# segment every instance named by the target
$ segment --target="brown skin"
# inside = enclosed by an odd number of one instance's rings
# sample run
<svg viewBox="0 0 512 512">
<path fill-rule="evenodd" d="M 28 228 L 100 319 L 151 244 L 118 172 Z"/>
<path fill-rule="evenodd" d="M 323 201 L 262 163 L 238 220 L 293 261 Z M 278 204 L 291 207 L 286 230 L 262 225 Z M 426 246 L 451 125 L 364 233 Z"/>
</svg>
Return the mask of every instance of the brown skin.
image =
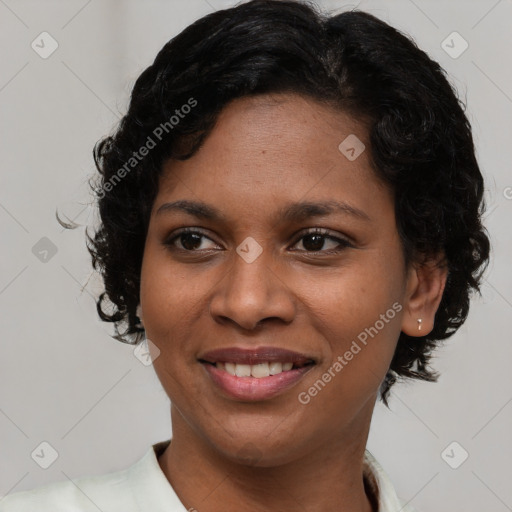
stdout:
<svg viewBox="0 0 512 512">
<path fill-rule="evenodd" d="M 412 265 L 406 269 L 395 220 L 393 195 L 378 179 L 369 164 L 367 130 L 352 117 L 309 99 L 289 94 L 236 99 L 224 109 L 202 148 L 190 160 L 167 162 L 153 207 L 144 252 L 141 279 L 141 305 L 146 336 L 161 350 L 154 362 L 155 371 L 171 401 L 173 441 L 159 459 L 160 466 L 185 506 L 203 512 L 249 512 L 290 510 L 372 512 L 363 485 L 363 457 L 378 390 L 391 361 L 401 331 L 415 337 L 431 332 L 446 280 L 446 271 L 438 267 Z M 219 391 L 197 359 L 207 350 L 235 346 L 251 348 L 269 344 L 307 354 L 317 363 L 293 388 L 269 400 L 249 403 L 229 399 Z M 404 308 L 305 406 L 298 401 L 298 394 L 313 385 L 350 346 L 359 333 L 376 322 L 396 301 Z M 287 223 L 276 212 L 290 202 L 341 200 L 365 212 L 369 221 L 339 212 Z M 180 199 L 202 201 L 219 209 L 226 217 L 225 222 L 200 219 L 183 212 L 155 213 L 162 204 Z M 338 151 L 338 145 L 350 134 L 356 134 L 368 148 L 353 163 Z M 259 243 L 264 252 L 250 265 L 235 250 L 249 235 Z M 202 229 L 204 238 L 176 238 L 173 250 L 164 244 L 171 234 L 186 226 Z M 304 236 L 314 227 L 330 230 L 320 244 Z M 327 236 L 350 239 L 352 246 L 344 247 Z M 418 331 L 418 318 L 422 318 L 422 331 Z"/>
</svg>

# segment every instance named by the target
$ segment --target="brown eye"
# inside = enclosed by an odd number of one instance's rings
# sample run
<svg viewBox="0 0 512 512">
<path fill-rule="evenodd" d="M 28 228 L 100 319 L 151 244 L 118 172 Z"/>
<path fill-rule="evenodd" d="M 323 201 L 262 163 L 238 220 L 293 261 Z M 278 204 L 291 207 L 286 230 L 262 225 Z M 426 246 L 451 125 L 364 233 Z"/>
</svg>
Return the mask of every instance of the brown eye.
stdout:
<svg viewBox="0 0 512 512">
<path fill-rule="evenodd" d="M 195 233 L 183 233 L 176 238 L 180 241 L 182 246 L 187 250 L 194 250 L 198 248 L 201 244 L 202 235 Z"/>
<path fill-rule="evenodd" d="M 301 240 L 304 248 L 299 251 L 303 252 L 313 252 L 330 254 L 339 252 L 347 247 L 353 246 L 348 240 L 330 235 L 328 231 L 317 229 L 306 233 L 296 242 L 296 246 Z M 210 247 L 201 247 L 204 240 L 209 240 L 216 245 L 213 241 L 202 232 L 192 228 L 186 228 L 175 234 L 163 243 L 170 248 L 188 252 L 197 252 L 201 250 L 210 250 L 214 248 Z M 326 244 L 331 246 L 326 247 Z"/>
<path fill-rule="evenodd" d="M 338 252 L 347 247 L 352 246 L 347 240 L 329 235 L 327 231 L 317 229 L 303 235 L 298 241 L 302 240 L 302 244 L 305 252 L 322 252 L 327 253 Z M 326 240 L 330 241 L 332 246 L 326 248 L 331 250 L 325 250 Z"/>
<path fill-rule="evenodd" d="M 187 228 L 182 230 L 164 242 L 165 245 L 175 249 L 191 252 L 196 252 L 199 250 L 207 250 L 212 249 L 207 247 L 201 247 L 203 239 L 213 241 L 201 232 L 195 229 Z M 180 243 L 181 247 L 176 245 L 177 240 Z"/>
</svg>

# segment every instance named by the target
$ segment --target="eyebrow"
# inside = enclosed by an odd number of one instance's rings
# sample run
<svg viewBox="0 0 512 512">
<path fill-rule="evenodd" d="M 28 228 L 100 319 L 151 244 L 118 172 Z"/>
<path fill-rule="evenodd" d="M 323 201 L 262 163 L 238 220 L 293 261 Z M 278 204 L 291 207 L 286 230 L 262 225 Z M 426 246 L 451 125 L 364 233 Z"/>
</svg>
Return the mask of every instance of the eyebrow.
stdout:
<svg viewBox="0 0 512 512">
<path fill-rule="evenodd" d="M 370 217 L 363 211 L 342 201 L 331 201 L 313 202 L 304 202 L 292 203 L 285 206 L 278 211 L 277 217 L 285 221 L 292 222 L 303 221 L 309 218 L 329 215 L 335 213 L 341 213 L 350 215 L 363 220 L 370 221 Z M 156 216 L 165 212 L 181 211 L 198 218 L 215 221 L 226 221 L 227 217 L 216 208 L 205 203 L 187 200 L 179 200 L 172 202 L 164 203 L 157 209 Z"/>
</svg>

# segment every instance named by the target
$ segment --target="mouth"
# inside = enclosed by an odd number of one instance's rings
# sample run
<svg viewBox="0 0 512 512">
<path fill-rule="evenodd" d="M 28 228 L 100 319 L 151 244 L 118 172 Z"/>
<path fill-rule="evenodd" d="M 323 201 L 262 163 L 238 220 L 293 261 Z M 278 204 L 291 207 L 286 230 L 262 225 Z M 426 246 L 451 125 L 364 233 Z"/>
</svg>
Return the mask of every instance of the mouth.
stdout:
<svg viewBox="0 0 512 512">
<path fill-rule="evenodd" d="M 227 372 L 229 375 L 239 377 L 250 377 L 259 379 L 280 374 L 286 372 L 303 368 L 314 364 L 314 361 L 309 361 L 303 364 L 295 364 L 291 362 L 266 362 L 255 364 L 242 364 L 230 362 L 219 362 L 213 363 L 203 360 L 202 363 L 214 366 L 218 369 Z"/>
<path fill-rule="evenodd" d="M 266 400 L 283 393 L 295 385 L 316 363 L 315 359 L 299 353 L 273 347 L 264 347 L 249 350 L 234 347 L 230 348 L 214 350 L 202 355 L 198 360 L 203 366 L 213 382 L 226 397 L 241 401 L 255 401 Z"/>
</svg>

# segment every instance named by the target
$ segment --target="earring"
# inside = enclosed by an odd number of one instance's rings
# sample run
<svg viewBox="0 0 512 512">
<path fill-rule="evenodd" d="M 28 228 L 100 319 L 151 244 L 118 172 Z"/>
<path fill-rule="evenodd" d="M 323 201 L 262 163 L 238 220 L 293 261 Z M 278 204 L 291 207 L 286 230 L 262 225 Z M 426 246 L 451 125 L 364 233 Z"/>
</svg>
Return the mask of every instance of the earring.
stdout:
<svg viewBox="0 0 512 512">
<path fill-rule="evenodd" d="M 421 331 L 422 325 L 422 319 L 420 318 L 418 318 L 418 331 Z"/>
</svg>

